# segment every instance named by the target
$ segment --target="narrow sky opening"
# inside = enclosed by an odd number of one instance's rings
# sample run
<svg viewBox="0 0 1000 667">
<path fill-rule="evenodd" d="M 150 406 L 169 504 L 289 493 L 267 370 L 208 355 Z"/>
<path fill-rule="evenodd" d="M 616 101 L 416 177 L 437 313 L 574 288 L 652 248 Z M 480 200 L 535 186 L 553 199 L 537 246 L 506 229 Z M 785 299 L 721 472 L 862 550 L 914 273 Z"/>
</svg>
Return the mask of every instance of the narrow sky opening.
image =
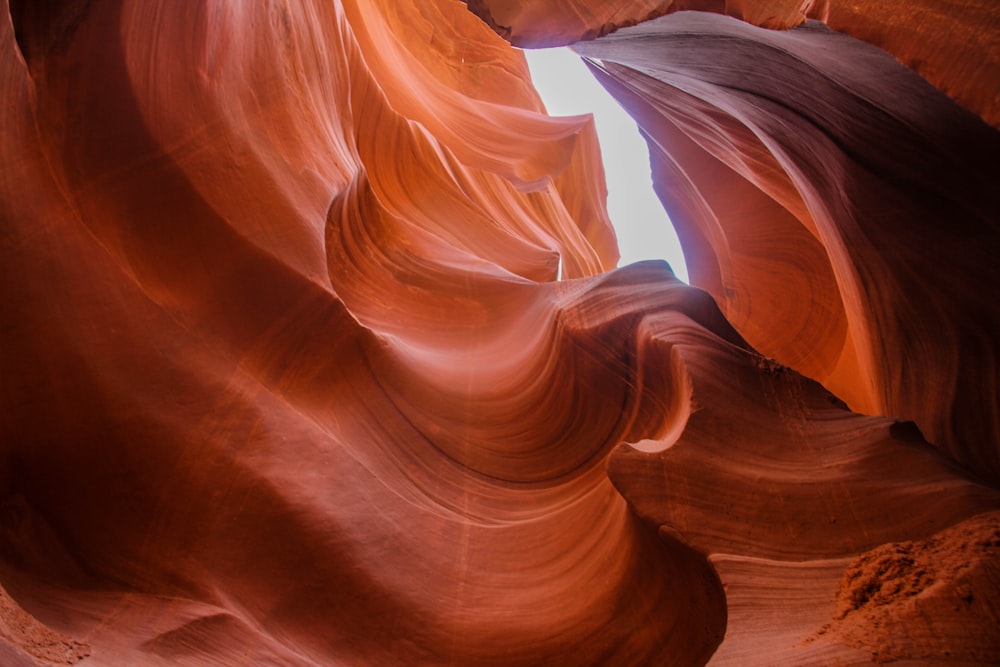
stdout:
<svg viewBox="0 0 1000 667">
<path fill-rule="evenodd" d="M 608 188 L 608 212 L 617 235 L 621 254 L 620 266 L 646 259 L 666 259 L 680 280 L 688 281 L 688 274 L 678 239 L 671 222 L 652 187 L 648 146 L 640 134 L 635 122 L 597 81 L 584 64 L 581 58 L 568 48 L 525 50 L 533 82 L 550 114 L 555 116 L 593 114 L 601 148 Z"/>
</svg>

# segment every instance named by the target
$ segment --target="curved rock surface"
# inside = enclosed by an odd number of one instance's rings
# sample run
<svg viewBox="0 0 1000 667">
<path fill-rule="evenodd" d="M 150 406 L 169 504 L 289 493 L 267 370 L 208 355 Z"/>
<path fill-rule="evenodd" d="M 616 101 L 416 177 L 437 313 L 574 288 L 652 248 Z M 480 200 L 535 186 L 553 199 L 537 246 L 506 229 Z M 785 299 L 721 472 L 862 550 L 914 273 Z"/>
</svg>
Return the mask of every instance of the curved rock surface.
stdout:
<svg viewBox="0 0 1000 667">
<path fill-rule="evenodd" d="M 689 10 L 720 13 L 736 17 L 754 24 L 774 28 L 789 28 L 801 24 L 815 4 L 814 0 L 700 0 L 464 0 L 471 11 L 481 18 L 499 34 L 516 46 L 528 48 L 563 46 L 583 40 L 593 39 L 626 27 L 670 13 Z M 827 1 L 821 0 L 815 11 L 825 11 Z"/>
<path fill-rule="evenodd" d="M 298 3 L 140 0 L 42 3 L 0 0 L 0 64 L 2 169 L 0 173 L 0 368 L 0 662 L 7 664 L 537 665 L 851 662 L 873 657 L 995 660 L 996 594 L 1000 492 L 954 459 L 989 462 L 997 448 L 985 429 L 977 442 L 933 448 L 909 423 L 852 413 L 826 388 L 754 350 L 756 310 L 743 317 L 707 279 L 707 292 L 681 284 L 661 261 L 618 268 L 593 126 L 588 118 L 548 119 L 528 79 L 523 57 L 455 0 L 308 0 Z M 779 213 L 773 234 L 803 241 L 803 264 L 819 287 L 791 292 L 805 315 L 786 325 L 815 338 L 824 320 L 830 332 L 807 372 L 832 385 L 827 358 L 854 325 L 817 229 Z M 995 368 L 981 345 L 961 338 L 939 354 L 976 355 L 985 379 Z M 932 407 L 943 406 L 966 375 L 944 373 Z M 714 245 L 688 240 L 706 275 L 712 274 Z M 692 106 L 706 127 L 727 131 L 730 116 Z M 873 252 L 852 259 L 884 278 L 897 276 Z M 896 331 L 879 320 L 864 323 L 873 349 Z M 894 193 L 917 209 L 928 201 L 918 188 Z M 746 250 L 767 266 L 771 245 Z M 899 136 L 875 134 L 864 138 L 891 147 Z M 965 287 L 979 264 L 947 283 Z M 940 186 L 966 188 L 963 170 Z M 918 372 L 942 368 L 917 354 Z M 954 420 L 983 416 L 951 407 Z M 945 318 L 945 336 L 963 329 Z M 798 348 L 795 335 L 774 351 Z"/>
<path fill-rule="evenodd" d="M 655 185 L 685 245 L 693 283 L 710 290 L 728 317 L 757 349 L 824 383 L 857 411 L 914 419 L 926 436 L 984 478 L 1000 480 L 1000 362 L 995 355 L 1000 333 L 1000 311 L 991 288 L 999 285 L 1000 197 L 993 175 L 1000 173 L 1000 134 L 880 51 L 815 23 L 785 32 L 764 30 L 727 18 L 698 12 L 665 17 L 574 47 L 589 59 L 598 78 L 636 117 L 651 146 Z"/>
<path fill-rule="evenodd" d="M 993 0 L 907 0 L 890 4 L 876 0 L 465 0 L 469 8 L 515 45 L 527 48 L 562 46 L 598 37 L 667 13 L 694 10 L 728 15 L 761 27 L 783 29 L 799 26 L 808 18 L 824 21 L 832 28 L 885 49 L 995 127 L 1000 127 L 1000 11 Z"/>
</svg>

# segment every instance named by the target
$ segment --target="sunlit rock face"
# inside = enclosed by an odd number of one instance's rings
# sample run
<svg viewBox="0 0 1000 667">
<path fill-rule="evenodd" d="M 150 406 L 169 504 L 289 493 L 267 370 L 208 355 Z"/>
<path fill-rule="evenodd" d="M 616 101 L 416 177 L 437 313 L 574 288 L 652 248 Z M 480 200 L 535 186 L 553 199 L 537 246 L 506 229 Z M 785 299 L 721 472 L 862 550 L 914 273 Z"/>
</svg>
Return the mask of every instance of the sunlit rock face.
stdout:
<svg viewBox="0 0 1000 667">
<path fill-rule="evenodd" d="M 727 316 L 757 349 L 824 383 L 857 411 L 914 419 L 926 435 L 977 474 L 1000 480 L 1000 364 L 995 352 L 1000 335 L 1000 307 L 990 287 L 1000 285 L 1000 192 L 995 182 L 1000 170 L 1000 134 L 879 50 L 813 23 L 788 31 L 763 30 L 729 18 L 700 13 L 683 13 L 643 24 L 575 48 L 591 59 L 598 78 L 636 116 L 652 147 L 655 183 L 690 253 L 692 282 L 711 291 Z"/>
<path fill-rule="evenodd" d="M 892 4 L 869 0 L 858 1 L 827 0 L 816 4 L 808 16 L 826 21 L 831 27 L 884 49 L 964 106 L 983 117 L 992 126 L 1000 128 L 1000 96 L 997 92 L 1000 78 L 1000 12 L 993 0 L 909 0 Z"/>
<path fill-rule="evenodd" d="M 593 125 L 586 118 L 548 119 L 528 79 L 523 57 L 457 0 L 6 2 L 0 2 L 1 271 L 0 664 L 645 665 L 841 663 L 879 658 L 996 660 L 1000 495 L 995 486 L 995 349 L 996 310 L 985 297 L 998 282 L 986 263 L 997 232 L 989 175 L 997 155 L 995 132 L 870 49 L 812 25 L 779 38 L 724 16 L 693 24 L 680 15 L 588 44 L 602 80 L 641 121 L 655 148 L 661 196 L 680 221 L 698 290 L 678 283 L 662 261 L 618 268 Z M 681 61 L 679 72 L 636 60 L 636 42 Z M 912 374 L 927 401 L 911 412 L 895 409 Z M 637 2 L 625 12 L 633 23 L 660 10 Z M 758 60 L 781 86 L 739 68 Z M 726 92 L 731 70 L 754 85 Z M 803 60 L 820 39 L 822 59 Z"/>
</svg>

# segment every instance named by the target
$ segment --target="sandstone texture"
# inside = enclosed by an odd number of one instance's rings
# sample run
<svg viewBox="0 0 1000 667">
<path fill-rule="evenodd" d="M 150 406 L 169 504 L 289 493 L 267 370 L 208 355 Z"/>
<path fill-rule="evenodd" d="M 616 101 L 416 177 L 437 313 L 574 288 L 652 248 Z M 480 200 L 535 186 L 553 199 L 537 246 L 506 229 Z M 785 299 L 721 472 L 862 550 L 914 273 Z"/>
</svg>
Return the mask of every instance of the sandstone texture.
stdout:
<svg viewBox="0 0 1000 667">
<path fill-rule="evenodd" d="M 952 30 L 894 47 L 904 30 L 873 6 L 766 2 L 692 4 L 422 0 L 204 0 L 0 1 L 0 304 L 0 665 L 774 665 L 1000 661 L 1000 423 L 998 419 L 1000 136 L 995 128 L 997 9 L 967 1 L 935 5 Z M 572 43 L 650 141 L 655 185 L 682 238 L 693 285 L 682 284 L 663 261 L 620 267 L 592 119 L 547 117 L 517 48 L 522 23 L 535 32 L 520 43 Z"/>
<path fill-rule="evenodd" d="M 464 0 L 471 9 L 514 45 L 529 48 L 561 46 L 606 35 L 618 29 L 673 12 L 690 10 L 728 15 L 757 26 L 779 30 L 797 27 L 809 19 L 821 20 L 836 30 L 881 47 L 994 126 L 1000 126 L 1000 14 L 993 0 L 906 0 L 890 3 L 874 0 Z"/>
<path fill-rule="evenodd" d="M 994 186 L 1000 170 L 1000 134 L 882 52 L 813 22 L 791 31 L 764 30 L 724 17 L 689 12 L 652 21 L 576 47 L 591 63 L 599 79 L 631 110 L 650 143 L 655 183 L 692 261 L 692 282 L 709 290 L 732 322 L 758 350 L 824 383 L 856 411 L 914 419 L 926 436 L 985 479 L 1000 480 L 1000 424 L 997 343 L 1000 338 L 1000 311 L 992 288 L 1000 284 L 1000 190 Z"/>
</svg>

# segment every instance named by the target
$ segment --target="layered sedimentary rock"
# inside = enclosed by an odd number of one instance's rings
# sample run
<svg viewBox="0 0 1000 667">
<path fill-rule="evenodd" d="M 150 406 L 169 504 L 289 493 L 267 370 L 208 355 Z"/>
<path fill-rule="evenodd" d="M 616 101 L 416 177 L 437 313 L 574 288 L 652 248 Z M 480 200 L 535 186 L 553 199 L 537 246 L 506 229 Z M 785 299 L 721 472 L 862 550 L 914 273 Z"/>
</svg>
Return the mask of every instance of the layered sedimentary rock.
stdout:
<svg viewBox="0 0 1000 667">
<path fill-rule="evenodd" d="M 515 45 L 530 48 L 567 45 L 603 35 L 667 13 L 691 10 L 729 15 L 757 26 L 782 30 L 800 25 L 808 18 L 824 21 L 832 28 L 883 48 L 993 125 L 1000 128 L 1000 15 L 993 0 L 910 0 L 890 4 L 874 0 L 465 0 L 470 8 Z"/>
<path fill-rule="evenodd" d="M 990 288 L 1000 284 L 996 249 L 1000 247 L 1000 195 L 994 181 L 1000 170 L 1000 134 L 881 52 L 815 23 L 785 32 L 763 30 L 723 17 L 688 12 L 641 25 L 575 48 L 592 59 L 599 79 L 634 113 L 650 142 L 656 184 L 692 259 L 692 281 L 710 290 L 732 322 L 761 351 L 824 383 L 858 411 L 914 419 L 929 438 L 982 477 L 1000 479 L 1000 421 L 996 348 L 1000 333 L 1000 310 Z"/>
<path fill-rule="evenodd" d="M 809 13 L 824 13 L 827 9 L 827 1 L 801 0 L 555 0 L 464 0 L 471 10 L 511 43 L 526 48 L 562 46 L 603 36 L 619 29 L 670 13 L 689 10 L 727 14 L 754 24 L 774 28 L 789 28 L 801 24 Z"/>
<path fill-rule="evenodd" d="M 444 665 L 795 663 L 901 658 L 995 660 L 1000 495 L 968 461 L 988 463 L 996 450 L 983 409 L 957 409 L 969 373 L 941 371 L 951 354 L 978 364 L 986 388 L 996 363 L 939 297 L 952 285 L 959 303 L 983 304 L 968 287 L 988 249 L 942 233 L 932 243 L 969 247 L 970 268 L 939 288 L 921 277 L 858 312 L 820 227 L 832 238 L 873 198 L 914 211 L 929 201 L 922 188 L 838 189 L 847 204 L 824 220 L 793 216 L 804 204 L 753 221 L 799 253 L 812 287 L 787 292 L 803 315 L 771 305 L 772 333 L 711 279 L 722 247 L 698 240 L 695 217 L 685 218 L 692 272 L 708 291 L 684 286 L 658 261 L 618 269 L 593 126 L 587 118 L 548 119 L 528 80 L 523 58 L 456 0 L 253 3 L 116 0 L 112 2 L 0 2 L 0 86 L 8 103 L 0 111 L 0 244 L 2 280 L 0 467 L 0 662 L 7 664 L 328 664 Z M 871 356 L 901 334 L 891 326 L 912 289 L 942 311 L 939 337 L 915 334 L 914 370 L 943 385 L 926 393 L 960 425 L 930 445 L 911 423 L 853 413 L 829 389 L 771 358 L 816 345 L 791 361 L 855 403 L 850 378 L 829 365 L 862 311 Z M 636 111 L 625 85 L 658 80 L 605 54 L 604 79 Z M 733 112 L 692 105 L 683 110 L 713 138 L 734 131 Z M 840 259 L 898 283 L 900 266 L 872 250 Z M 714 175 L 691 169 L 688 197 L 665 198 L 673 210 L 696 210 Z M 750 167 L 781 189 L 778 143 L 767 141 Z M 720 178 L 717 197 L 761 201 L 751 187 Z M 732 284 L 769 304 L 763 269 Z M 739 250 L 765 267 L 779 267 L 767 242 Z M 989 216 L 986 199 L 967 205 L 966 234 Z M 970 193 L 966 168 L 931 192 Z M 902 141 L 877 124 L 863 139 L 890 149 Z M 895 384 L 844 352 L 863 382 Z M 838 40 L 825 46 L 846 58 L 860 47 Z M 703 90 L 719 87 L 711 72 L 692 71 Z M 592 45 L 627 56 L 629 40 Z M 788 123 L 758 96 L 746 104 Z M 684 143 L 657 154 L 683 164 Z M 754 38 L 711 27 L 732 44 Z M 962 166 L 967 135 L 947 163 Z M 852 100 L 818 95 L 833 111 Z M 807 132 L 799 148 L 829 146 Z M 810 27 L 793 39 L 829 39 Z"/>
</svg>

